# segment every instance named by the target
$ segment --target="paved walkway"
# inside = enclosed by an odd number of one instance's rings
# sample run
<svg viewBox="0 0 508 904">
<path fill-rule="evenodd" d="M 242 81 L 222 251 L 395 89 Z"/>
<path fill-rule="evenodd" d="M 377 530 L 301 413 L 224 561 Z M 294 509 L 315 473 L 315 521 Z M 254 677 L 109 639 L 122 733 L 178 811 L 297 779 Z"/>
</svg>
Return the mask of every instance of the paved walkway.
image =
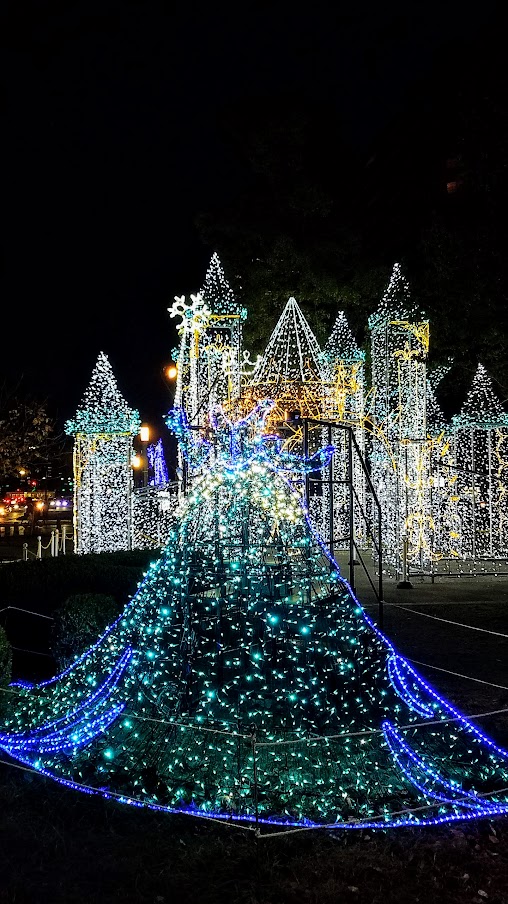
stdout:
<svg viewBox="0 0 508 904">
<path fill-rule="evenodd" d="M 410 576 L 411 588 L 403 589 L 398 587 L 398 581 L 390 575 L 383 575 L 383 598 L 386 603 L 407 606 L 435 605 L 441 603 L 463 605 L 469 603 L 497 603 L 506 605 L 506 615 L 508 621 L 508 573 L 499 575 L 487 574 L 477 575 L 465 574 L 458 576 L 439 576 L 434 579 Z M 366 607 L 377 606 L 377 597 L 362 567 L 355 566 L 355 589 L 357 598 Z M 346 563 L 346 556 L 339 555 L 339 562 L 343 576 L 349 581 L 349 570 Z M 374 566 L 369 564 L 370 579 L 378 591 L 378 577 Z"/>
</svg>

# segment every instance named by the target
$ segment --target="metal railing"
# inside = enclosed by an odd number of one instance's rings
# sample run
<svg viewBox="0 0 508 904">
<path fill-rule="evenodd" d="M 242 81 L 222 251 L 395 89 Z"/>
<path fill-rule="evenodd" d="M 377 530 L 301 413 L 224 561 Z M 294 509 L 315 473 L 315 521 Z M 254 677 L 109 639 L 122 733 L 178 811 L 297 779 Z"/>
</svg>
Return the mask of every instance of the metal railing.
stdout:
<svg viewBox="0 0 508 904">
<path fill-rule="evenodd" d="M 328 486 L 328 536 L 323 538 L 327 545 L 334 560 L 339 542 L 347 547 L 349 555 L 348 566 L 350 586 L 355 593 L 356 589 L 355 567 L 361 565 L 378 603 L 378 613 L 379 626 L 383 627 L 383 562 L 381 506 L 370 477 L 368 469 L 352 427 L 341 423 L 320 419 L 302 418 L 303 426 L 303 453 L 307 458 L 310 453 L 310 441 L 311 431 L 317 430 L 326 432 L 328 445 L 337 445 L 333 440 L 335 431 L 339 431 L 345 441 L 341 446 L 347 451 L 343 478 L 335 476 L 333 455 L 325 475 L 321 472 L 306 474 L 305 483 L 305 501 L 308 511 L 312 484 L 319 484 Z M 346 488 L 348 505 L 347 518 L 347 536 L 336 537 L 335 498 L 334 488 L 341 485 Z M 358 491 L 354 477 L 355 471 L 361 475 L 369 495 L 371 513 L 367 510 L 367 506 Z M 367 550 L 372 554 L 377 564 L 377 583 L 373 581 L 365 556 Z M 364 534 L 363 544 L 359 544 L 354 520 L 360 520 L 363 526 Z"/>
</svg>

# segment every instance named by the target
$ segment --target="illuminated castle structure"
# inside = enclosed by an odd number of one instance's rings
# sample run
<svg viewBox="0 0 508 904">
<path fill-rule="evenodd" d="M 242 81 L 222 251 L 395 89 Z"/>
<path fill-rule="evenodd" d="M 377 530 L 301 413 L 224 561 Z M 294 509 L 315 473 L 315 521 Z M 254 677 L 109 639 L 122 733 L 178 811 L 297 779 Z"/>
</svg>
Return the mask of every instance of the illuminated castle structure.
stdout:
<svg viewBox="0 0 508 904">
<path fill-rule="evenodd" d="M 410 309 L 400 269 L 396 268 L 378 311 L 371 319 L 374 387 L 365 394 L 362 356 L 340 315 L 334 338 L 322 354 L 294 299 L 290 299 L 265 355 L 247 376 L 239 336 L 225 335 L 222 358 L 209 356 L 201 295 L 176 310 L 195 326 L 181 328 L 179 403 L 168 412 L 165 424 L 178 441 L 181 457 L 194 475 L 165 524 L 154 514 L 162 548 L 119 617 L 61 673 L 36 685 L 17 680 L 0 717 L 0 749 L 20 764 L 71 789 L 128 805 L 216 820 L 261 833 L 275 829 L 378 829 L 431 825 L 508 815 L 508 753 L 434 690 L 368 616 L 316 527 L 321 507 L 310 508 L 301 488 L 311 476 L 341 466 L 342 448 L 316 441 L 344 425 L 361 437 L 383 509 L 388 555 L 396 567 L 402 533 L 411 557 L 422 566 L 436 555 L 436 537 L 454 544 L 455 556 L 497 557 L 506 547 L 505 448 L 508 422 L 483 367 L 479 367 L 461 414 L 447 427 L 427 376 L 428 323 Z M 79 553 L 131 548 L 138 544 L 131 466 L 132 440 L 141 423 L 119 392 L 107 357 L 101 352 L 77 416 L 65 428 L 75 437 L 76 549 Z M 250 410 L 244 400 L 268 387 L 277 399 L 259 398 Z M 298 405 L 281 424 L 282 402 Z M 204 362 L 213 363 L 215 377 L 199 364 L 202 347 Z M 150 489 L 161 494 L 168 489 L 163 480 Z M 434 529 L 438 512 L 444 526 L 439 536 Z M 310 421 L 316 448 L 308 449 Z"/>
<path fill-rule="evenodd" d="M 366 409 L 365 352 L 360 349 L 350 329 L 343 311 L 339 311 L 329 337 L 321 354 L 324 394 L 323 415 L 325 420 L 346 425 L 352 429 L 360 457 L 365 460 L 369 420 Z M 336 538 L 346 537 L 349 530 L 349 495 L 347 483 L 349 466 L 346 433 L 334 431 L 332 435 L 337 450 L 331 462 L 330 481 L 322 484 L 321 530 L 325 533 L 325 526 L 329 511 L 333 511 L 333 531 Z M 356 540 L 361 545 L 365 538 L 365 524 L 360 514 L 368 510 L 368 496 L 366 489 L 365 473 L 357 455 L 351 460 L 352 480 L 354 485 L 357 505 L 352 508 L 352 524 Z M 314 500 L 310 507 L 317 508 Z"/>
<path fill-rule="evenodd" d="M 434 573 L 439 570 L 495 570 L 508 555 L 508 497 L 506 492 L 508 435 L 508 416 L 496 397 L 485 369 L 480 365 L 461 413 L 447 422 L 435 394 L 446 367 L 428 375 L 429 322 L 412 301 L 407 281 L 396 263 L 378 308 L 369 319 L 371 364 L 369 385 L 365 370 L 365 353 L 355 341 L 343 312 L 339 311 L 329 338 L 322 350 L 294 296 L 289 298 L 273 330 L 263 355 L 252 361 L 243 346 L 242 327 L 247 312 L 234 297 L 218 257 L 213 255 L 200 293 L 178 297 L 168 311 L 175 320 L 180 345 L 172 352 L 177 365 L 174 405 L 185 411 L 190 428 L 206 437 L 211 411 L 218 403 L 231 418 L 243 416 L 265 397 L 275 402 L 266 417 L 266 431 L 278 434 L 285 450 L 307 452 L 331 441 L 336 449 L 325 479 L 307 499 L 308 510 L 317 529 L 324 538 L 331 516 L 335 548 L 347 548 L 347 534 L 353 529 L 358 546 L 367 541 L 364 514 L 372 514 L 372 496 L 366 482 L 367 472 L 381 506 L 384 562 L 399 575 L 405 560 L 414 573 Z M 97 410 L 106 412 L 106 427 L 94 413 L 95 400 L 104 380 L 88 392 L 89 412 L 81 411 L 69 430 L 75 435 L 76 506 L 75 511 L 75 550 L 82 553 L 100 549 L 163 545 L 173 522 L 176 503 L 189 491 L 189 473 L 182 449 L 178 448 L 179 473 L 185 476 L 176 486 L 164 482 L 161 461 L 148 492 L 138 493 L 132 485 L 129 457 L 138 420 L 121 399 L 117 420 L 118 431 L 107 433 L 115 408 L 108 400 L 117 390 L 108 388 Z M 113 471 L 104 450 L 119 446 L 124 469 L 118 487 L 120 524 L 110 528 L 100 513 L 113 489 L 109 477 Z M 360 457 L 347 464 L 346 433 L 338 427 L 350 428 Z M 347 482 L 352 480 L 356 505 L 352 514 Z M 295 475 L 294 485 L 304 492 L 301 480 Z M 304 449 L 304 422 L 310 432 Z"/>
<path fill-rule="evenodd" d="M 152 476 L 147 487 L 135 488 L 133 478 L 134 438 L 140 431 L 141 421 L 138 411 L 131 409 L 120 392 L 109 359 L 105 353 L 100 351 L 90 381 L 74 419 L 65 424 L 66 433 L 74 437 L 73 463 L 74 475 L 74 551 L 79 554 L 98 553 L 149 547 L 160 547 L 165 541 L 173 520 L 177 489 L 169 482 L 162 441 L 147 447 L 147 464 Z"/>
</svg>

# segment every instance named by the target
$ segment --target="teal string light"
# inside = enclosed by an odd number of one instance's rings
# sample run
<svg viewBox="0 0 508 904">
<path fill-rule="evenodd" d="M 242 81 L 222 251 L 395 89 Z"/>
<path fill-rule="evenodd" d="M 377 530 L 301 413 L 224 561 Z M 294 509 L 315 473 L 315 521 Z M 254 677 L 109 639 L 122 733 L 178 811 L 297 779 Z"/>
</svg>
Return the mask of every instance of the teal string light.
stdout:
<svg viewBox="0 0 508 904">
<path fill-rule="evenodd" d="M 430 825 L 508 813 L 508 754 L 438 695 L 397 651 L 364 611 L 316 533 L 298 494 L 292 488 L 291 475 L 316 470 L 327 465 L 334 450 L 325 447 L 309 460 L 283 452 L 277 438 L 263 433 L 271 402 L 264 402 L 239 422 L 230 422 L 219 409 L 213 413 L 206 441 L 192 435 L 182 411 L 169 413 L 168 424 L 178 437 L 190 466 L 201 470 L 182 503 L 163 554 L 150 568 L 120 618 L 70 667 L 50 681 L 33 686 L 20 684 L 0 727 L 0 746 L 13 758 L 71 788 L 136 806 L 251 825 L 350 828 Z"/>
</svg>

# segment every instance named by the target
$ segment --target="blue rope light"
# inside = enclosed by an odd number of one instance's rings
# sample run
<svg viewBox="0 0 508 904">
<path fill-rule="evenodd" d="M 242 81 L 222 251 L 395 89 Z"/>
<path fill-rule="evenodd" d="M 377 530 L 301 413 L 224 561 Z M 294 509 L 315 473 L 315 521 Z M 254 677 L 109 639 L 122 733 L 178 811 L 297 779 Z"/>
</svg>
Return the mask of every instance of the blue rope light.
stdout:
<svg viewBox="0 0 508 904">
<path fill-rule="evenodd" d="M 289 478 L 327 466 L 334 449 L 326 447 L 308 459 L 284 452 L 279 439 L 262 432 L 272 403 L 264 400 L 244 419 L 233 424 L 219 409 L 212 413 L 207 438 L 192 435 L 183 410 L 170 411 L 168 419 L 192 468 L 204 468 L 180 508 L 163 555 L 152 564 L 120 617 L 66 671 L 36 686 L 15 682 L 19 692 L 5 713 L 0 745 L 10 756 L 70 788 L 130 805 L 252 826 L 338 829 L 433 825 L 508 813 L 508 752 L 482 733 L 425 682 L 369 618 L 311 523 Z"/>
</svg>

